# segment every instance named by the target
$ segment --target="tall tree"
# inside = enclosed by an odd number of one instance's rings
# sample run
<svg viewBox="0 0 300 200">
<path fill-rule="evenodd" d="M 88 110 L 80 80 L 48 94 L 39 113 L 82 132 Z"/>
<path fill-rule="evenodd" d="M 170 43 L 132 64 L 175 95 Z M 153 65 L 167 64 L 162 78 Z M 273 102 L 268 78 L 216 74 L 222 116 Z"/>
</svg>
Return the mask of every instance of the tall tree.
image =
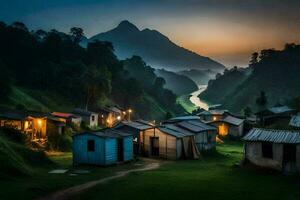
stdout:
<svg viewBox="0 0 300 200">
<path fill-rule="evenodd" d="M 259 96 L 256 100 L 256 103 L 260 106 L 265 106 L 267 103 L 267 99 L 266 95 L 264 91 L 261 91 Z"/>
<path fill-rule="evenodd" d="M 253 52 L 255 53 L 252 53 L 251 58 L 249 63 L 250 65 L 251 66 L 257 63 L 258 63 L 258 59 L 259 55 L 257 52 Z"/>
<path fill-rule="evenodd" d="M 70 29 L 70 33 L 73 38 L 74 43 L 78 44 L 80 41 L 81 43 L 81 41 L 84 36 L 84 32 L 82 28 L 77 27 L 73 27 Z"/>
</svg>

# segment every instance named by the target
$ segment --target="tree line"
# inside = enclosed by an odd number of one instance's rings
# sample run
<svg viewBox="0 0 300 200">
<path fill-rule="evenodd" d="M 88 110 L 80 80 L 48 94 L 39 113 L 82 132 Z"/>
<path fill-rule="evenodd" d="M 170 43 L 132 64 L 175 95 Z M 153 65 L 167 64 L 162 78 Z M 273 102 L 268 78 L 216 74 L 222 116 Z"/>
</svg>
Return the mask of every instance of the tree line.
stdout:
<svg viewBox="0 0 300 200">
<path fill-rule="evenodd" d="M 103 103 L 107 98 L 123 107 L 137 107 L 144 103 L 141 99 L 145 93 L 149 94 L 162 105 L 171 110 L 176 107 L 176 95 L 171 91 L 164 88 L 165 81 L 162 77 L 157 77 L 154 73 L 154 69 L 146 65 L 142 58 L 135 56 L 124 61 L 119 61 L 114 53 L 114 49 L 112 43 L 105 41 L 94 41 L 89 43 L 85 49 L 79 45 L 84 35 L 83 29 L 76 27 L 71 28 L 69 34 L 63 33 L 54 29 L 49 31 L 40 30 L 34 31 L 29 31 L 25 24 L 17 22 L 8 25 L 0 21 L 0 93 L 2 101 L 9 96 L 13 85 L 58 94 L 69 100 L 72 104 L 88 109 L 94 109 L 102 106 Z"/>
</svg>

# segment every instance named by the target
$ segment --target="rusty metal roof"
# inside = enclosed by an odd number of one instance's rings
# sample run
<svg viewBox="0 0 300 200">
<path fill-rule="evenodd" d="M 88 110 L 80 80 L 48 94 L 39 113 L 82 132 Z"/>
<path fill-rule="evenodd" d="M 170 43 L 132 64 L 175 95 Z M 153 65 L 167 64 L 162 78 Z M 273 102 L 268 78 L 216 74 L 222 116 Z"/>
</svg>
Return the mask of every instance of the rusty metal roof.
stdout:
<svg viewBox="0 0 300 200">
<path fill-rule="evenodd" d="M 287 143 L 296 144 L 300 143 L 300 131 L 280 130 L 267 129 L 253 128 L 247 135 L 243 137 L 243 140 L 248 141 L 261 141 L 266 142 L 283 143 Z"/>
</svg>

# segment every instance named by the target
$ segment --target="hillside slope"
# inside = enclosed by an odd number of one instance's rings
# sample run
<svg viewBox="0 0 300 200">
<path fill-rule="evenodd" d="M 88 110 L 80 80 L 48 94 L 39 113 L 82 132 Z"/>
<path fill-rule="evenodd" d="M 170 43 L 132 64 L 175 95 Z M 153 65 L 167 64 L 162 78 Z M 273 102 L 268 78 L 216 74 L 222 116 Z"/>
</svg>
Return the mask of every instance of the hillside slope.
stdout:
<svg viewBox="0 0 300 200">
<path fill-rule="evenodd" d="M 146 29 L 140 30 L 134 25 L 127 21 L 123 21 L 114 29 L 91 37 L 89 41 L 99 40 L 112 42 L 115 48 L 117 56 L 121 59 L 125 59 L 130 57 L 134 55 L 138 55 L 142 57 L 147 63 L 156 68 L 164 68 L 172 70 L 176 70 L 189 68 L 200 69 L 211 69 L 217 71 L 223 71 L 224 67 L 223 65 L 207 57 L 202 56 L 181 47 L 172 42 L 171 40 L 159 32 L 155 30 Z"/>
<path fill-rule="evenodd" d="M 179 71 L 178 73 L 186 76 L 193 80 L 197 85 L 204 85 L 208 84 L 208 81 L 215 78 L 215 77 L 217 73 L 211 70 L 204 70 L 190 69 L 192 70 L 187 70 Z"/>
<path fill-rule="evenodd" d="M 254 112 L 260 108 L 256 103 L 256 100 L 262 91 L 266 93 L 267 101 L 267 106 L 273 106 L 278 103 L 283 104 L 287 104 L 292 99 L 300 96 L 300 80 L 299 82 L 300 72 L 299 68 L 300 64 L 300 45 L 291 44 L 286 46 L 284 50 L 263 50 L 260 54 L 260 59 L 245 70 L 247 72 L 252 71 L 248 75 L 242 74 L 234 70 L 232 70 L 219 77 L 215 80 L 211 81 L 206 91 L 200 95 L 203 99 L 213 103 L 221 103 L 229 109 L 237 112 L 249 105 Z"/>
<path fill-rule="evenodd" d="M 198 86 L 189 78 L 183 75 L 182 75 L 172 72 L 162 69 L 156 69 L 155 71 L 156 75 L 165 79 L 166 81 L 165 89 L 166 88 L 172 90 L 174 93 L 180 96 L 180 95 L 189 94 L 192 92 L 196 91 L 198 88 Z"/>
</svg>

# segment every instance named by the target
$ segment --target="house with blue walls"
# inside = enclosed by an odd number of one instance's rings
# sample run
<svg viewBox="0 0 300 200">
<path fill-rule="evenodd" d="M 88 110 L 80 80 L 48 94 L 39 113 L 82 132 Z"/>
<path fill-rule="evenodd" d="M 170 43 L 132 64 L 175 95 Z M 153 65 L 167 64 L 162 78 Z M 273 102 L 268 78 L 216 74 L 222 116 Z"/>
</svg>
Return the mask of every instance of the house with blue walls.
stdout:
<svg viewBox="0 0 300 200">
<path fill-rule="evenodd" d="M 125 132 L 120 131 L 111 129 L 106 129 L 99 132 L 86 132 L 74 135 L 73 138 L 73 164 L 76 165 L 82 164 L 99 165 L 103 165 L 101 166 L 116 164 L 116 163 L 129 161 L 133 159 L 133 136 Z"/>
</svg>

